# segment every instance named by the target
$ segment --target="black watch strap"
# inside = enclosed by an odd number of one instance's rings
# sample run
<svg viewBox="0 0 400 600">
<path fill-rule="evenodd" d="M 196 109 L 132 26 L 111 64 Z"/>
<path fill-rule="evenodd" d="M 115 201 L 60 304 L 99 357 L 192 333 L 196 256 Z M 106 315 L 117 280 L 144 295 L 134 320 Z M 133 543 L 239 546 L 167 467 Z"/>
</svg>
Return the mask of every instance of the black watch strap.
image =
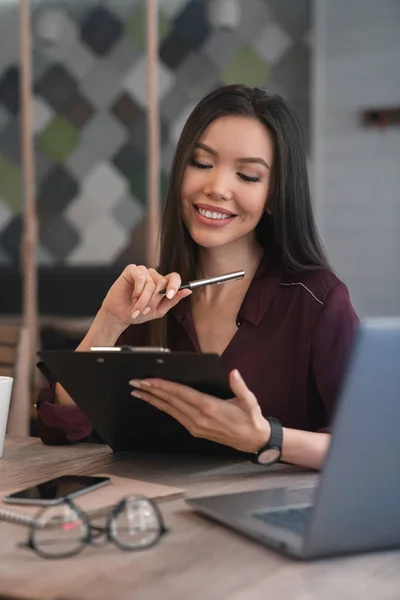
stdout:
<svg viewBox="0 0 400 600">
<path fill-rule="evenodd" d="M 268 442 L 255 453 L 252 458 L 252 463 L 268 465 L 279 461 L 282 454 L 283 438 L 283 428 L 279 420 L 271 417 L 266 417 L 270 425 L 271 433 Z"/>
<path fill-rule="evenodd" d="M 283 429 L 281 424 L 279 420 L 272 417 L 268 417 L 267 419 L 270 425 L 271 429 L 271 433 L 269 441 L 266 447 L 279 448 L 282 452 L 283 438 Z"/>
</svg>

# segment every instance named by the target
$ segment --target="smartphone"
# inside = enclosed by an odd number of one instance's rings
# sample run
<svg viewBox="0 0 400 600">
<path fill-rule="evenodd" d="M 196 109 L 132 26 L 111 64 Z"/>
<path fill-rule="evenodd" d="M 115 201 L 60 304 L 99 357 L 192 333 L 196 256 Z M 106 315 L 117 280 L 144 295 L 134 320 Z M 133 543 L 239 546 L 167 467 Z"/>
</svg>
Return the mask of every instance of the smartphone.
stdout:
<svg viewBox="0 0 400 600">
<path fill-rule="evenodd" d="M 109 484 L 111 482 L 109 477 L 96 476 L 66 475 L 53 479 L 49 480 L 11 494 L 4 497 L 4 502 L 16 504 L 25 504 L 45 506 L 59 504 L 66 498 L 72 498 L 83 494 Z"/>
</svg>

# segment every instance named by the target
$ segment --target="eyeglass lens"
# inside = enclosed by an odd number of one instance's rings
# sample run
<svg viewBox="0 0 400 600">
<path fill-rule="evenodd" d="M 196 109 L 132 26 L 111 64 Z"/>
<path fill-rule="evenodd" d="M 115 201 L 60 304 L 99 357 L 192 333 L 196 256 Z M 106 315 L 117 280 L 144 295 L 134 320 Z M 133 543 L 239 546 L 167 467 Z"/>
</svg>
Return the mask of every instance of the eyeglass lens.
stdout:
<svg viewBox="0 0 400 600">
<path fill-rule="evenodd" d="M 111 516 L 109 525 L 110 529 L 110 537 L 120 546 L 126 549 L 138 549 L 148 547 L 154 544 L 159 537 L 162 531 L 162 524 L 157 510 L 154 505 L 145 498 L 134 496 L 129 496 L 122 501 Z"/>
<path fill-rule="evenodd" d="M 38 517 L 38 521 L 32 532 L 32 542 L 38 552 L 45 556 L 65 556 L 79 552 L 88 540 L 90 528 L 88 521 L 72 506 L 66 503 L 58 504 L 44 509 Z"/>
</svg>

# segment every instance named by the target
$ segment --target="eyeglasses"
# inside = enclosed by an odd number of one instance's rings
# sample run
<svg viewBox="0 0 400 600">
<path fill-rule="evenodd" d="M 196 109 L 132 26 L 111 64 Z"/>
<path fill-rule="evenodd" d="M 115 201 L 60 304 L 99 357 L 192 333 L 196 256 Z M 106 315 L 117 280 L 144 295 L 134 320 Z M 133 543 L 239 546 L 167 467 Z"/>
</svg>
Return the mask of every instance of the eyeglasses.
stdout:
<svg viewBox="0 0 400 600">
<path fill-rule="evenodd" d="M 158 542 L 161 536 L 167 532 L 159 508 L 150 500 L 141 496 L 127 496 L 105 513 L 105 526 L 92 524 L 90 516 L 68 499 L 59 504 L 42 509 L 36 517 L 20 516 L 12 515 L 11 511 L 1 510 L 0 519 L 23 525 L 28 525 L 30 529 L 28 540 L 20 546 L 34 550 L 42 558 L 65 558 L 78 554 L 88 545 L 102 545 L 108 542 L 114 543 L 118 548 L 128 551 L 132 551 L 150 548 Z M 97 519 L 102 513 L 96 513 L 91 519 Z"/>
</svg>

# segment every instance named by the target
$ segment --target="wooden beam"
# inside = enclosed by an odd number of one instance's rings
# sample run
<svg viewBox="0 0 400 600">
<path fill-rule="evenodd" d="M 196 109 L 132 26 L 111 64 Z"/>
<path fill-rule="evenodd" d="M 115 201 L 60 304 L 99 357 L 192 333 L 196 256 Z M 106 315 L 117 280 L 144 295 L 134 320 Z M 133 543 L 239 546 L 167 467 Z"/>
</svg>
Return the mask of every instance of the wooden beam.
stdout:
<svg viewBox="0 0 400 600">
<path fill-rule="evenodd" d="M 147 124 L 148 139 L 147 168 L 147 198 L 148 208 L 146 250 L 147 266 L 157 267 L 158 261 L 158 239 L 160 219 L 160 137 L 158 85 L 158 0 L 147 0 L 147 41 L 147 95 L 148 101 Z"/>
<path fill-rule="evenodd" d="M 19 22 L 20 55 L 21 73 L 20 79 L 21 99 L 21 151 L 23 167 L 23 227 L 21 245 L 21 257 L 23 280 L 23 325 L 21 333 L 11 409 L 12 422 L 8 432 L 20 435 L 29 435 L 30 393 L 38 339 L 37 316 L 37 273 L 36 262 L 37 240 L 36 191 L 32 112 L 31 30 L 30 5 L 29 0 L 19 0 L 20 17 Z"/>
</svg>

